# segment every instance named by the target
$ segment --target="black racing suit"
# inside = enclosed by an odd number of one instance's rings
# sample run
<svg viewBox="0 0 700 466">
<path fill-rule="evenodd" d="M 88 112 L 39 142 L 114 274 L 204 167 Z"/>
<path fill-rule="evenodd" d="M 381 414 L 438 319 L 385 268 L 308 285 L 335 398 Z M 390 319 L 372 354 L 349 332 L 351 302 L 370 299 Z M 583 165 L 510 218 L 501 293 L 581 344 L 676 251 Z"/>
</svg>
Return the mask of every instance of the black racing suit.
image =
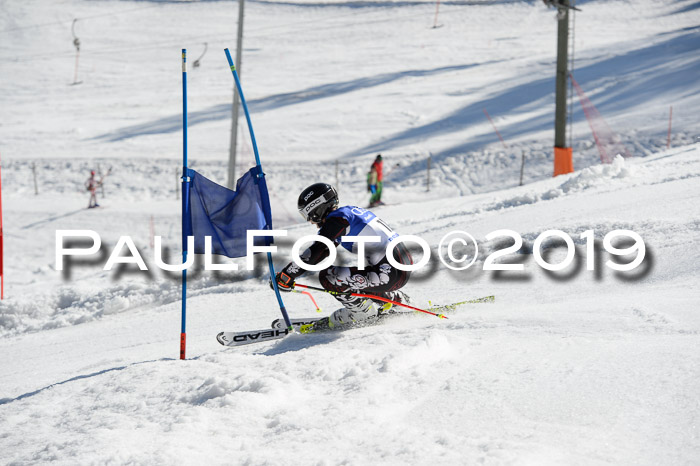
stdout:
<svg viewBox="0 0 700 466">
<path fill-rule="evenodd" d="M 349 291 L 391 299 L 396 299 L 398 293 L 394 293 L 406 284 L 410 276 L 410 272 L 400 270 L 392 266 L 386 257 L 386 249 L 383 255 L 375 250 L 363 271 L 356 267 L 331 266 L 319 272 L 319 281 L 324 289 L 339 292 Z M 345 308 L 335 312 L 331 319 L 335 323 L 347 323 L 348 319 L 355 321 L 360 320 L 376 315 L 376 309 L 367 311 L 362 305 L 366 298 L 344 295 L 335 295 L 336 299 L 342 303 Z M 318 235 L 328 238 L 337 246 L 341 243 L 340 237 L 350 235 L 352 218 L 330 214 L 319 229 Z M 317 240 L 300 257 L 307 264 L 314 265 L 319 263 L 329 256 L 328 246 Z M 403 243 L 398 243 L 393 251 L 393 258 L 400 264 L 409 265 L 413 263 L 411 255 Z M 281 272 L 294 280 L 306 271 L 293 262 L 285 267 Z M 359 211 L 368 212 L 363 209 L 354 208 Z M 388 228 L 381 220 L 383 227 Z"/>
</svg>

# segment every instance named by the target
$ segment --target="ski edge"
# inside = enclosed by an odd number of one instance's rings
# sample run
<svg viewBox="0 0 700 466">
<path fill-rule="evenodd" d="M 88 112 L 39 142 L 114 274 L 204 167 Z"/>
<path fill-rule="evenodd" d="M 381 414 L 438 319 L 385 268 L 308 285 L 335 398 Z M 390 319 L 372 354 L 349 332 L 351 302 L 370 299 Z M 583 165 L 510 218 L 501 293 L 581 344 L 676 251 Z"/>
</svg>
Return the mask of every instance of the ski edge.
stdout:
<svg viewBox="0 0 700 466">
<path fill-rule="evenodd" d="M 282 339 L 290 334 L 290 330 L 284 327 L 282 319 L 277 319 L 273 320 L 269 329 L 237 332 L 221 332 L 217 334 L 216 339 L 222 346 L 233 347 Z M 428 310 L 441 310 L 448 311 L 453 310 L 458 306 L 466 304 L 479 303 L 491 303 L 495 302 L 495 295 L 491 295 L 483 297 L 445 305 L 431 306 Z M 294 330 L 298 330 L 301 325 L 311 324 L 323 318 L 320 317 L 309 317 L 311 318 L 291 319 Z M 414 314 L 411 312 L 396 312 L 398 313 L 386 314 L 385 317 L 403 314 Z"/>
<path fill-rule="evenodd" d="M 311 317 L 307 318 L 290 319 L 292 326 L 296 329 L 303 325 L 314 323 L 323 318 L 324 317 Z M 274 319 L 271 323 L 270 328 L 275 329 L 279 329 L 286 328 L 284 320 L 280 318 Z"/>
<path fill-rule="evenodd" d="M 221 345 L 229 347 L 241 346 L 249 344 L 276 340 L 281 339 L 287 336 L 292 332 L 285 328 L 283 329 L 267 329 L 238 332 L 228 332 L 224 331 L 217 334 L 216 339 Z"/>
</svg>

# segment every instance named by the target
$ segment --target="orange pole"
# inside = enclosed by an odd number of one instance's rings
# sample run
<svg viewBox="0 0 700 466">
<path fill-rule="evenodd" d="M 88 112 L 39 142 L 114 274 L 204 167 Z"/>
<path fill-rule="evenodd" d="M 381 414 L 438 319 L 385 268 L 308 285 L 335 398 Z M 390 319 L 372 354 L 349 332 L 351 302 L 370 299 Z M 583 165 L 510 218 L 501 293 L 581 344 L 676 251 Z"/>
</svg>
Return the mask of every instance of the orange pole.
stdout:
<svg viewBox="0 0 700 466">
<path fill-rule="evenodd" d="M 574 171 L 573 164 L 573 149 L 570 147 L 563 148 L 559 147 L 554 147 L 554 172 L 553 176 L 556 176 L 564 174 L 571 173 Z"/>
</svg>

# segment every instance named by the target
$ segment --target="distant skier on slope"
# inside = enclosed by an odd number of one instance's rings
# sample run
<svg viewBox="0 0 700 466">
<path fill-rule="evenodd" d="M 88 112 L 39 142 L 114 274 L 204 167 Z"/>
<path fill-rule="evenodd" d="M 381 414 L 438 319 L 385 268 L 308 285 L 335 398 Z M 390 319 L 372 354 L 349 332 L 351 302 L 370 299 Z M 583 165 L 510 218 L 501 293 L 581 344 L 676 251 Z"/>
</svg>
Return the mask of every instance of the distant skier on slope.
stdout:
<svg viewBox="0 0 700 466">
<path fill-rule="evenodd" d="M 96 192 L 101 183 L 96 180 L 95 175 L 95 171 L 93 170 L 90 175 L 90 177 L 85 183 L 86 190 L 90 192 L 90 196 L 88 208 L 92 208 L 99 207 L 99 204 L 97 202 Z"/>
<path fill-rule="evenodd" d="M 101 176 L 99 180 L 96 179 L 94 170 L 91 171 L 90 178 L 85 182 L 85 186 L 87 190 L 91 193 L 88 208 L 92 208 L 99 207 L 97 200 L 96 193 L 98 188 L 102 186 L 106 177 L 111 173 L 112 169 L 111 166 L 105 175 L 100 172 Z M 103 193 L 104 196 L 104 190 Z"/>
<path fill-rule="evenodd" d="M 304 219 L 320 227 L 318 234 L 331 240 L 336 246 L 340 245 L 356 255 L 358 248 L 357 243 L 341 242 L 341 236 L 379 236 L 380 242 L 365 244 L 366 268 L 332 266 L 319 272 L 319 280 L 324 289 L 337 292 L 350 291 L 373 295 L 404 303 L 409 301 L 408 296 L 400 290 L 407 282 L 411 272 L 398 270 L 389 263 L 386 256 L 386 250 L 390 242 L 399 237 L 383 221 L 370 211 L 354 206 L 338 207 L 339 202 L 337 192 L 330 184 L 316 183 L 303 190 L 298 199 L 298 209 Z M 336 299 L 344 306 L 306 329 L 302 328 L 302 332 L 331 328 L 341 328 L 357 322 L 376 317 L 380 311 L 372 300 L 354 296 L 336 295 Z M 275 277 L 280 291 L 291 291 L 294 287 L 294 281 L 306 271 L 292 261 Z M 300 257 L 305 263 L 313 265 L 317 264 L 330 255 L 327 246 L 317 240 Z M 394 248 L 393 256 L 397 263 L 408 265 L 412 264 L 412 257 L 402 242 Z"/>
<path fill-rule="evenodd" d="M 368 182 L 368 189 L 372 194 L 370 199 L 369 208 L 384 204 L 381 199 L 383 184 L 383 163 L 381 154 L 378 154 L 375 159 L 368 174 L 367 184 Z"/>
</svg>

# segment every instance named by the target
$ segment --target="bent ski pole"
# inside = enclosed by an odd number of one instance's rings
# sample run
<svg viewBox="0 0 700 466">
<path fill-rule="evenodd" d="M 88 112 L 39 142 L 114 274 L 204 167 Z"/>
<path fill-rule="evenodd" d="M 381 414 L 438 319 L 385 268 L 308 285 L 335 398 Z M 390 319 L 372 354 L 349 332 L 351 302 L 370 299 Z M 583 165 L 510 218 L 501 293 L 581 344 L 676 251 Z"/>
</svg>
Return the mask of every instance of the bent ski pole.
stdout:
<svg viewBox="0 0 700 466">
<path fill-rule="evenodd" d="M 434 313 L 426 310 L 415 307 L 389 299 L 377 296 L 347 291 L 348 292 L 339 292 L 328 290 L 322 288 L 295 283 L 295 287 L 297 287 L 324 292 L 333 295 L 343 295 L 361 297 L 373 299 L 389 303 L 407 308 L 416 311 L 432 315 L 440 318 L 447 319 L 447 317 L 443 314 Z"/>
<path fill-rule="evenodd" d="M 296 293 L 298 293 L 306 295 L 310 298 L 314 305 L 316 310 L 316 312 L 322 312 L 322 310 L 318 305 L 312 294 L 308 292 L 304 291 L 294 290 L 295 289 L 291 290 Z"/>
</svg>

